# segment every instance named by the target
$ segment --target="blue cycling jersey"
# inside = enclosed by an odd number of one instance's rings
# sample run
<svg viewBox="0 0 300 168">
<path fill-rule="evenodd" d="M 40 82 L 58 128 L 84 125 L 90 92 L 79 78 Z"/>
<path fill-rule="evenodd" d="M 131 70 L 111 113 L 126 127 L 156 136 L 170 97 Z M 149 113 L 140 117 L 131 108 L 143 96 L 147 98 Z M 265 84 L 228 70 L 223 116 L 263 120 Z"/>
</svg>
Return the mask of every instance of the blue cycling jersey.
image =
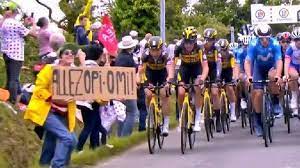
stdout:
<svg viewBox="0 0 300 168">
<path fill-rule="evenodd" d="M 269 39 L 269 45 L 266 47 L 262 46 L 262 45 L 259 38 L 258 38 L 250 42 L 248 49 L 246 59 L 249 60 L 254 63 L 253 65 L 261 67 L 265 67 L 267 68 L 275 65 L 277 61 L 282 60 L 282 56 L 281 49 L 279 43 L 276 39 L 272 38 Z"/>
<path fill-rule="evenodd" d="M 243 70 L 244 70 L 244 62 L 246 58 L 247 54 L 247 49 L 246 47 L 242 47 L 238 49 L 236 53 L 236 63 L 240 65 L 240 69 Z"/>
<path fill-rule="evenodd" d="M 297 48 L 295 45 L 295 43 L 292 43 L 287 50 L 285 54 L 287 58 L 290 58 L 292 63 L 292 64 L 299 65 L 300 63 L 300 48 Z"/>
</svg>

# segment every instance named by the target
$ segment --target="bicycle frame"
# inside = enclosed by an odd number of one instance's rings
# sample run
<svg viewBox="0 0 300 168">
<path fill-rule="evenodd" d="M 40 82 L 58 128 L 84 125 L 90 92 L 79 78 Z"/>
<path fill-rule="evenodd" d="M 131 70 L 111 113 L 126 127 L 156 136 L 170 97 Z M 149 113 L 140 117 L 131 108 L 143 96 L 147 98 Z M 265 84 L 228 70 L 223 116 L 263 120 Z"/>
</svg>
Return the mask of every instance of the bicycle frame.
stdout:
<svg viewBox="0 0 300 168">
<path fill-rule="evenodd" d="M 186 92 L 185 95 L 184 99 L 183 104 L 187 104 L 188 112 L 188 129 L 192 128 L 191 127 L 193 123 L 194 125 L 194 113 L 190 105 L 190 92 Z M 183 114 L 181 111 L 181 119 L 183 118 Z"/>
<path fill-rule="evenodd" d="M 161 125 L 160 121 L 162 121 L 162 110 L 160 102 L 160 88 L 155 88 L 153 94 L 154 92 L 154 94 L 151 99 L 149 106 L 152 104 L 154 105 L 155 113 L 154 112 L 155 118 L 155 128 L 159 127 Z"/>
</svg>

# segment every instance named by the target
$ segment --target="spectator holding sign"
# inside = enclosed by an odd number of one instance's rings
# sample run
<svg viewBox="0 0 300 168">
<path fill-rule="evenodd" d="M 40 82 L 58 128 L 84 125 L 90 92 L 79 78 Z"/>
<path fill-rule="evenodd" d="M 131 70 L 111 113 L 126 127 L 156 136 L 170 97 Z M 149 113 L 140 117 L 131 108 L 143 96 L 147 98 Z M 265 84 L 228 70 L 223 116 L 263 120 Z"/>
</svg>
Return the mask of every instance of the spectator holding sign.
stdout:
<svg viewBox="0 0 300 168">
<path fill-rule="evenodd" d="M 30 30 L 26 28 L 23 24 L 15 18 L 18 14 L 18 5 L 11 1 L 6 4 L 5 13 L 1 28 L 1 33 L 2 37 L 1 44 L 1 50 L 3 53 L 3 57 L 5 61 L 7 80 L 6 88 L 10 91 L 10 97 L 9 101 L 12 103 L 17 103 L 17 98 L 21 93 L 21 89 L 19 81 L 21 69 L 24 61 L 24 47 L 25 43 L 24 38 L 28 35 L 35 35 L 35 26 L 33 18 L 25 18 L 25 25 L 32 25 L 32 29 Z"/>
<path fill-rule="evenodd" d="M 122 50 L 121 51 L 118 56 L 115 62 L 115 66 L 126 67 L 131 67 L 136 68 L 137 65 L 135 63 L 133 57 L 133 51 L 137 44 L 138 44 L 138 40 L 134 40 L 131 36 L 127 36 L 123 37 L 121 42 L 118 44 L 118 48 Z M 122 137 L 123 136 L 127 136 L 131 135 L 133 128 L 135 120 L 135 117 L 138 112 L 137 101 L 135 100 L 126 100 L 122 103 L 124 103 L 126 107 L 126 117 L 125 121 L 119 124 L 118 132 L 118 136 Z"/>
<path fill-rule="evenodd" d="M 28 119 L 46 131 L 40 159 L 40 165 L 47 165 L 51 164 L 51 168 L 59 168 L 64 167 L 69 164 L 71 153 L 74 148 L 76 144 L 76 136 L 74 132 L 75 125 L 75 121 L 76 105 L 75 101 L 71 99 L 62 100 L 52 99 L 52 82 L 53 72 L 52 65 L 47 64 L 41 71 L 37 76 L 36 84 L 30 102 L 26 111 L 25 112 L 24 119 Z M 68 67 L 74 65 L 74 59 L 76 54 L 80 58 L 85 56 L 83 52 L 81 52 L 77 46 L 73 44 L 65 44 L 59 52 L 59 60 L 57 64 L 59 66 L 63 66 Z M 40 129 L 40 138 L 43 134 L 43 130 Z"/>
<path fill-rule="evenodd" d="M 84 124 L 84 127 L 79 136 L 79 140 L 77 145 L 77 149 L 79 152 L 83 150 L 83 147 L 89 135 L 90 137 L 90 147 L 91 149 L 95 149 L 96 147 L 100 146 L 99 141 L 99 132 L 101 131 L 102 135 L 101 139 L 101 143 L 105 145 L 106 143 L 106 133 L 107 135 L 106 129 L 102 127 L 101 123 L 101 119 L 99 113 L 99 105 L 100 101 L 96 102 L 97 101 L 92 102 L 86 101 L 77 101 L 77 105 L 81 112 Z M 96 67 L 103 66 L 105 63 L 105 56 L 101 53 L 103 53 L 103 48 L 98 44 L 92 44 L 85 48 L 84 51 L 86 54 L 85 66 L 90 67 Z"/>
</svg>

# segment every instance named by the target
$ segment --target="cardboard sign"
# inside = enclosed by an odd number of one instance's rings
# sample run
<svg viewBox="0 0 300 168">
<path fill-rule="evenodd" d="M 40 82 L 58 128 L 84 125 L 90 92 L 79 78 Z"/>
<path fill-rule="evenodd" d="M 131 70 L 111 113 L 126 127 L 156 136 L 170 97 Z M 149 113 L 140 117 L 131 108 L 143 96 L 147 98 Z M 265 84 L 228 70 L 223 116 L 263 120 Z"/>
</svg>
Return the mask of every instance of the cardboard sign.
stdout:
<svg viewBox="0 0 300 168">
<path fill-rule="evenodd" d="M 113 67 L 64 67 L 56 66 L 54 68 L 52 85 L 53 99 L 65 99 L 72 98 L 75 100 L 93 100 L 100 99 L 104 100 L 117 99 L 137 99 L 136 79 L 136 75 L 135 68 Z"/>
</svg>

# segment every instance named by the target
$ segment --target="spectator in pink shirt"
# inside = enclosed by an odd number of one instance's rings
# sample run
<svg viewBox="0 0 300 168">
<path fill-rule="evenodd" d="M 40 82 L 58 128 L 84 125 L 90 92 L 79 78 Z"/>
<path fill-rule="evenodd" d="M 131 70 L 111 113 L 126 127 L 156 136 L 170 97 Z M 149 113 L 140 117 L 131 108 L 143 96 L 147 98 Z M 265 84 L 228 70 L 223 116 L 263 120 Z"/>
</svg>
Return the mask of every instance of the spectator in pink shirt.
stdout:
<svg viewBox="0 0 300 168">
<path fill-rule="evenodd" d="M 37 38 L 39 46 L 39 56 L 41 59 L 46 56 L 53 51 L 53 50 L 50 45 L 50 37 L 52 33 L 48 28 L 49 22 L 47 18 L 43 17 L 41 19 L 40 17 L 37 23 L 37 26 L 41 27 L 40 28 L 39 32 L 38 30 Z"/>
</svg>

